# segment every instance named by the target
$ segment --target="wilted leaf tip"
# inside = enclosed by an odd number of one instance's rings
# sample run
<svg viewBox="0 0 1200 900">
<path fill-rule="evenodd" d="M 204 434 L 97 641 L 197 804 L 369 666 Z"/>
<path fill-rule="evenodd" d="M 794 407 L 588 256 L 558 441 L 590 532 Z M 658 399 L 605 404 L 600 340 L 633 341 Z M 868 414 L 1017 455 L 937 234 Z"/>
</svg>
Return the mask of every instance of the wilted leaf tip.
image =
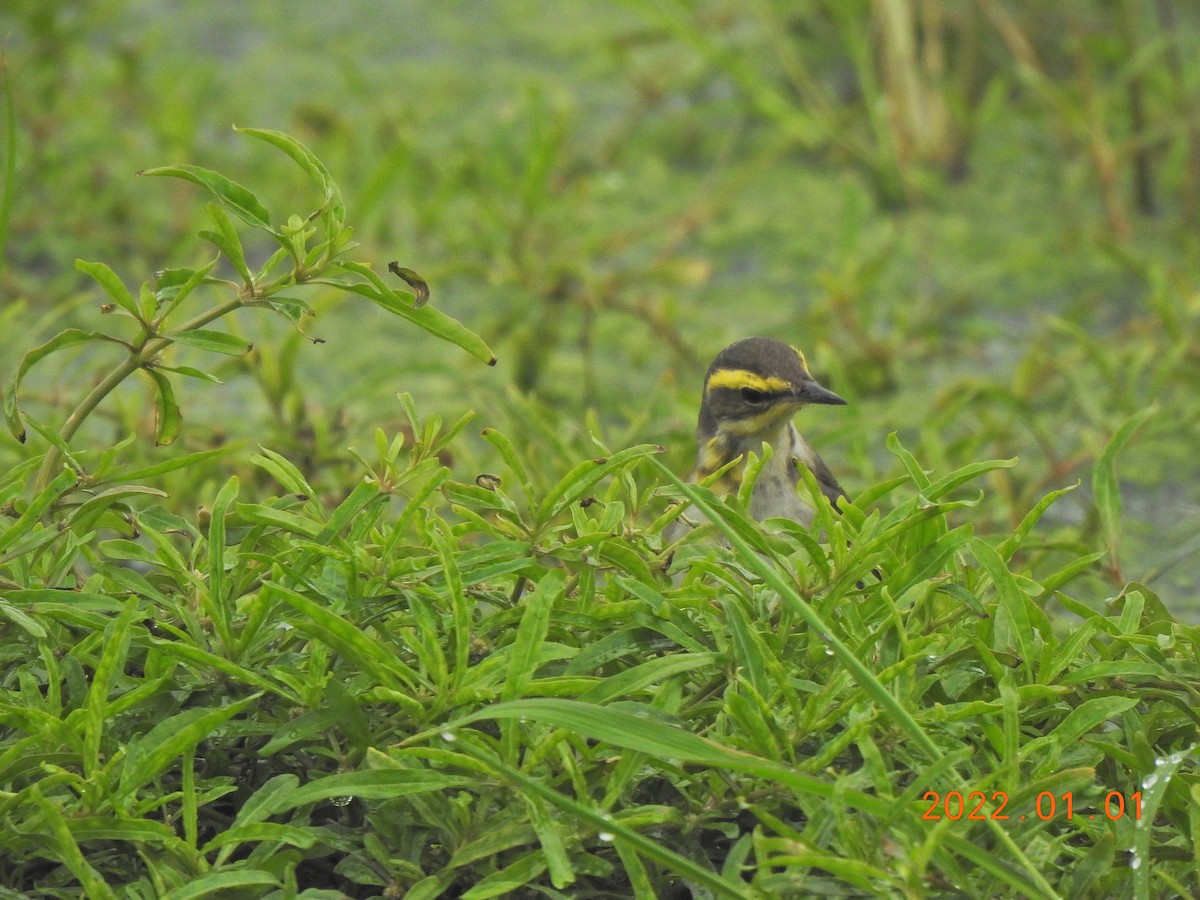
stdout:
<svg viewBox="0 0 1200 900">
<path fill-rule="evenodd" d="M 430 294 L 428 283 L 417 273 L 413 270 L 402 266 L 396 261 L 390 261 L 388 265 L 388 271 L 400 278 L 415 291 L 414 307 L 421 307 L 428 301 Z"/>
</svg>

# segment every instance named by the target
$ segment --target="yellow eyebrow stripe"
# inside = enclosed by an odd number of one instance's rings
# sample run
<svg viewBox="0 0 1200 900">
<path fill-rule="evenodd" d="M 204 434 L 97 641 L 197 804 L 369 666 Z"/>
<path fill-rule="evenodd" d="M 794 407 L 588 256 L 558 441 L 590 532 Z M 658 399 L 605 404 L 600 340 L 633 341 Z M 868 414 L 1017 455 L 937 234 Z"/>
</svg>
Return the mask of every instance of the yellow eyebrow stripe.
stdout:
<svg viewBox="0 0 1200 900">
<path fill-rule="evenodd" d="M 810 372 L 806 358 L 803 352 L 797 347 L 790 345 L 792 350 L 796 353 L 799 358 L 802 367 L 805 373 Z"/>
<path fill-rule="evenodd" d="M 788 392 L 792 387 L 786 380 L 776 377 L 763 377 L 745 370 L 722 369 L 715 372 L 710 376 L 706 385 L 706 391 L 711 391 L 718 388 L 727 388 L 736 390 L 747 389 L 757 390 L 766 393 Z"/>
</svg>

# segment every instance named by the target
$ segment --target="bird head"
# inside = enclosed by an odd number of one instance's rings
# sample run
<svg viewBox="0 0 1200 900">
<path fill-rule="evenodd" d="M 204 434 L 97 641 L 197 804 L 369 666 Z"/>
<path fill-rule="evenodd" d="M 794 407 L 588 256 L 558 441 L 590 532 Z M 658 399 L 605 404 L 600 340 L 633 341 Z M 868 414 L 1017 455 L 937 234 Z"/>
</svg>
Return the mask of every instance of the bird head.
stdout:
<svg viewBox="0 0 1200 900">
<path fill-rule="evenodd" d="M 720 352 L 706 373 L 698 429 L 699 435 L 735 437 L 739 443 L 761 436 L 766 438 L 804 406 L 811 404 L 845 405 L 846 400 L 819 384 L 810 373 L 802 351 L 784 343 L 767 338 L 753 337 L 735 342 Z"/>
</svg>

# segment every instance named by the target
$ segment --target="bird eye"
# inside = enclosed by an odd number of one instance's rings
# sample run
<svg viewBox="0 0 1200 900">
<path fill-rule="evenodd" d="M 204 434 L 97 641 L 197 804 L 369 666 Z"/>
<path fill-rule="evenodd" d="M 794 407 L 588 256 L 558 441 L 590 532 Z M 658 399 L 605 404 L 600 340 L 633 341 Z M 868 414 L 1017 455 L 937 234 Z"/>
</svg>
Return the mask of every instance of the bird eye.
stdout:
<svg viewBox="0 0 1200 900">
<path fill-rule="evenodd" d="M 751 388 L 742 388 L 740 393 L 743 399 L 747 402 L 753 404 L 761 403 L 765 398 L 765 392 Z"/>
</svg>

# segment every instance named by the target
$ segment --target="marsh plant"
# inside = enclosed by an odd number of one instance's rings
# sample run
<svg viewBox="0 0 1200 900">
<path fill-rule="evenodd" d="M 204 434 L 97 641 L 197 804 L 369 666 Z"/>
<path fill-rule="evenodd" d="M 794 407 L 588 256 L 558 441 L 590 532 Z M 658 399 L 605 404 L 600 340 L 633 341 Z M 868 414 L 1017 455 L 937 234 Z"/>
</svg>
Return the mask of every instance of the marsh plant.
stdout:
<svg viewBox="0 0 1200 900">
<path fill-rule="evenodd" d="M 137 429 L 110 445 L 82 437 L 122 384 L 144 378 L 157 408 L 152 441 L 168 447 L 187 429 L 174 388 L 179 379 L 218 380 L 174 353 L 245 355 L 252 341 L 220 326 L 245 310 L 266 309 L 305 329 L 311 290 L 349 292 L 489 363 L 494 358 L 482 339 L 423 299 L 420 277 L 406 268 L 400 283 L 356 260 L 340 192 L 325 166 L 296 139 L 276 131 L 243 130 L 290 156 L 316 188 L 315 210 L 274 218 L 249 189 L 214 171 L 181 164 L 142 172 L 192 181 L 211 197 L 201 235 L 217 255 L 194 268 L 168 268 L 131 290 L 102 262 L 79 262 L 102 296 L 95 329 L 68 328 L 25 355 L 5 393 L 6 420 L 25 457 L 0 478 L 0 880 L 9 891 L 51 896 L 459 896 L 779 897 L 823 894 L 1081 897 L 1190 895 L 1200 887 L 1197 746 L 1200 632 L 1176 620 L 1146 585 L 1124 584 L 1100 610 L 1072 598 L 1074 580 L 1116 548 L 1093 547 L 1035 575 L 1039 520 L 1071 484 L 1045 492 L 1008 532 L 979 534 L 972 521 L 994 498 L 979 486 L 1016 463 L 998 458 L 932 472 L 893 435 L 886 446 L 900 473 L 864 490 L 837 516 L 806 481 L 820 514 L 814 528 L 761 529 L 742 502 L 678 480 L 653 444 L 606 445 L 597 425 L 585 450 L 545 449 L 560 430 L 553 413 L 529 402 L 511 433 L 484 428 L 492 472 L 458 472 L 447 459 L 472 417 L 447 425 L 400 397 L 407 427 L 379 433 L 337 492 L 316 487 L 302 467 L 272 447 L 162 451 L 149 462 Z M 26 379 L 45 358 L 93 344 L 112 356 L 55 423 L 23 402 Z M 1121 532 L 1118 454 L 1154 410 L 1129 417 L 1101 453 L 1091 487 L 1109 538 Z M 710 523 L 669 545 L 662 530 L 689 503 Z M 198 468 L 210 475 L 177 497 L 165 475 Z M 1046 614 L 1052 600 L 1071 612 L 1069 628 Z M 210 476 L 247 465 L 260 477 Z M 251 263 L 264 238 L 270 255 Z"/>
</svg>

